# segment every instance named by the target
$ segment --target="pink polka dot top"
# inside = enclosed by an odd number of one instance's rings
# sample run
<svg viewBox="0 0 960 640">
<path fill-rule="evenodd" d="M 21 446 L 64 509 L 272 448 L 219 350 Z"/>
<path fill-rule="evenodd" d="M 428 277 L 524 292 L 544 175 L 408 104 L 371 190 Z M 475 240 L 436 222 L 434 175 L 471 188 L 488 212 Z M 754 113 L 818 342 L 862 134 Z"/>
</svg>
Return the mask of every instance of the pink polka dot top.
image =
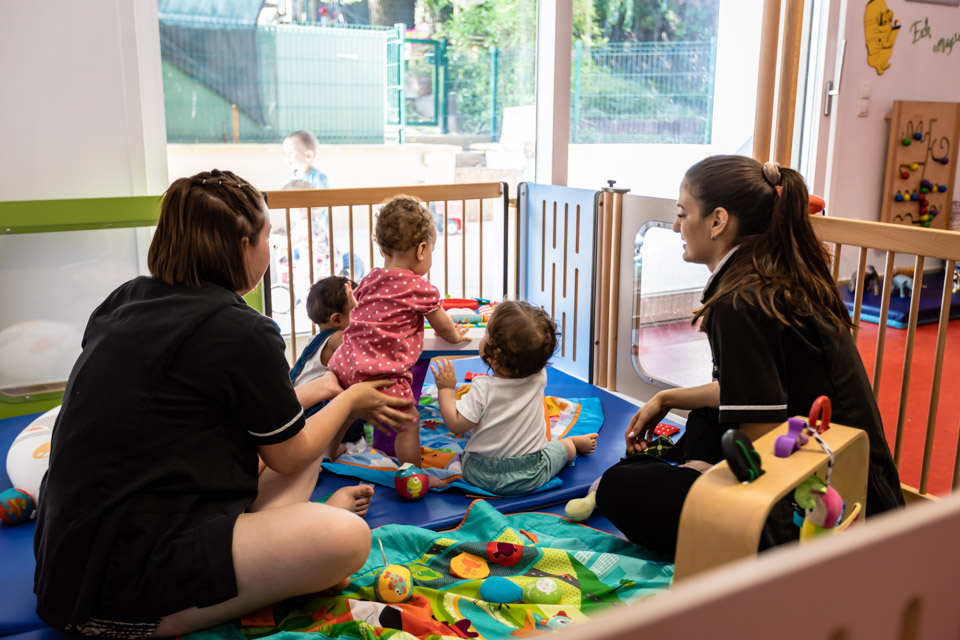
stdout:
<svg viewBox="0 0 960 640">
<path fill-rule="evenodd" d="M 351 313 L 350 324 L 344 332 L 342 345 L 335 351 L 328 364 L 329 369 L 335 373 L 344 387 L 365 380 L 388 377 L 411 378 L 410 370 L 423 350 L 424 316 L 440 307 L 440 297 L 438 289 L 425 279 L 407 270 L 387 270 L 374 267 L 362 280 L 354 294 L 358 305 Z"/>
</svg>

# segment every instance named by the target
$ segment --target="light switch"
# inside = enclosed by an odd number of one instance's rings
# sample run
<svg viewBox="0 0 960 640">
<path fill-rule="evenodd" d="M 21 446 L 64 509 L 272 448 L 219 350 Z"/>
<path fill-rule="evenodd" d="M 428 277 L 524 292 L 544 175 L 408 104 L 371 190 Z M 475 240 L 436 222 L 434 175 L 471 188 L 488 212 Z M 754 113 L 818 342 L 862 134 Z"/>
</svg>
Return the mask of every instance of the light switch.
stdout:
<svg viewBox="0 0 960 640">
<path fill-rule="evenodd" d="M 861 99 L 858 104 L 857 115 L 859 117 L 866 117 L 869 112 L 869 100 Z"/>
<path fill-rule="evenodd" d="M 865 81 L 860 83 L 860 87 L 859 96 L 862 99 L 869 100 L 871 96 L 871 84 Z"/>
</svg>

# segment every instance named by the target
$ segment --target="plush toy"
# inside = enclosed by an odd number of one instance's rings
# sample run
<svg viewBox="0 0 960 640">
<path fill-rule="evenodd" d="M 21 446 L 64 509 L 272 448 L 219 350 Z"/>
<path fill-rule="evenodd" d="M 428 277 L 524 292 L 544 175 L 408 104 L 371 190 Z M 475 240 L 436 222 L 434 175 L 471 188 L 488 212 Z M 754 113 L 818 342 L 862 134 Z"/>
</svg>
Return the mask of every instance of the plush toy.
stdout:
<svg viewBox="0 0 960 640">
<path fill-rule="evenodd" d="M 408 500 L 419 500 L 424 497 L 429 489 L 429 477 L 422 470 L 410 463 L 404 463 L 397 471 L 394 478 L 395 487 L 399 495 Z"/>
<path fill-rule="evenodd" d="M 479 595 L 481 599 L 489 603 L 502 605 L 520 602 L 523 598 L 523 589 L 512 581 L 506 578 L 498 576 L 494 576 L 484 580 L 479 589 Z"/>
<path fill-rule="evenodd" d="M 835 529 L 841 522 L 844 510 L 844 503 L 838 492 L 816 475 L 812 475 L 801 483 L 795 490 L 794 499 L 798 505 L 805 510 L 804 519 L 801 526 L 800 537 L 801 541 L 805 541 L 815 536 Z"/>
<path fill-rule="evenodd" d="M 35 510 L 35 505 L 28 493 L 19 489 L 11 488 L 0 492 L 0 504 L 2 504 L 2 511 L 0 511 L 0 520 L 7 525 L 14 525 L 21 524 L 29 520 Z"/>
<path fill-rule="evenodd" d="M 912 277 L 904 275 L 895 275 L 892 279 L 891 289 L 896 292 L 900 298 L 910 298 L 912 291 Z"/>
<path fill-rule="evenodd" d="M 881 295 L 881 280 L 878 273 L 873 265 L 868 265 L 865 270 L 864 277 L 864 290 L 869 292 L 876 296 Z M 851 275 L 850 281 L 847 286 L 850 293 L 854 293 L 857 280 L 857 271 Z"/>
<path fill-rule="evenodd" d="M 565 514 L 571 520 L 578 522 L 582 522 L 588 519 L 596 507 L 596 492 L 601 478 L 597 478 L 588 489 L 587 497 L 569 500 L 565 508 Z"/>
<path fill-rule="evenodd" d="M 379 540 L 384 567 L 377 575 L 374 582 L 374 595 L 378 601 L 390 604 L 405 602 L 412 598 L 413 579 L 410 571 L 406 566 L 391 564 L 387 564 L 382 542 Z"/>
<path fill-rule="evenodd" d="M 516 565 L 522 557 L 524 548 L 522 545 L 510 543 L 492 541 L 487 544 L 486 551 L 487 558 L 493 563 L 501 566 L 508 567 Z"/>
<path fill-rule="evenodd" d="M 459 578 L 469 580 L 477 580 L 487 578 L 490 574 L 489 565 L 486 560 L 470 553 L 463 552 L 454 557 L 450 562 L 450 573 Z"/>
<path fill-rule="evenodd" d="M 548 577 L 543 577 L 527 585 L 523 590 L 523 602 L 531 604 L 557 604 L 560 602 L 562 595 L 560 582 L 555 579 Z"/>
</svg>

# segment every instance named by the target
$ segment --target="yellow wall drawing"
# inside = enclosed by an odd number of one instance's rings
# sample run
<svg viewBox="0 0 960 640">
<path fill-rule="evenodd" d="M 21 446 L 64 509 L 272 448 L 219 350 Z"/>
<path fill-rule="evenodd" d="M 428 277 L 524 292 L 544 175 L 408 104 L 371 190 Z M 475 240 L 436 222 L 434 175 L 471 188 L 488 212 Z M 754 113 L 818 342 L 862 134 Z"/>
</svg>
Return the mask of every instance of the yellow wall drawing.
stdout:
<svg viewBox="0 0 960 640">
<path fill-rule="evenodd" d="M 895 20 L 892 11 L 888 9 L 885 0 L 869 0 L 865 6 L 864 23 L 868 64 L 876 69 L 878 75 L 882 75 L 885 70 L 890 67 L 889 60 L 892 54 L 894 45 L 901 26 L 899 21 Z"/>
</svg>

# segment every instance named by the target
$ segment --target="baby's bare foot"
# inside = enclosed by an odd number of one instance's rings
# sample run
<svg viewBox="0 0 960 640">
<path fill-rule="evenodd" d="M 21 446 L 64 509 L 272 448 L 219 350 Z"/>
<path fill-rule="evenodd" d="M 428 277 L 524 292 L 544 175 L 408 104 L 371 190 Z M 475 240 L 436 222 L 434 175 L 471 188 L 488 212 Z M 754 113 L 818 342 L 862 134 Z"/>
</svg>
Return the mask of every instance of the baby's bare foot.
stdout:
<svg viewBox="0 0 960 640">
<path fill-rule="evenodd" d="M 350 578 L 345 578 L 337 584 L 324 590 L 319 592 L 319 595 L 326 597 L 333 597 L 338 595 L 348 587 L 350 583 Z"/>
<path fill-rule="evenodd" d="M 429 487 L 432 488 L 437 488 L 437 489 L 445 487 L 449 482 L 449 480 L 439 478 L 432 476 L 428 476 L 429 480 Z"/>
<path fill-rule="evenodd" d="M 364 517 L 368 511 L 374 490 L 372 486 L 361 484 L 360 485 L 344 487 L 336 491 L 326 502 L 327 505 L 344 509 L 354 513 L 360 517 Z"/>
<path fill-rule="evenodd" d="M 588 435 L 573 436 L 570 438 L 573 442 L 578 453 L 585 455 L 595 452 L 598 435 L 597 433 L 587 434 Z"/>
</svg>

